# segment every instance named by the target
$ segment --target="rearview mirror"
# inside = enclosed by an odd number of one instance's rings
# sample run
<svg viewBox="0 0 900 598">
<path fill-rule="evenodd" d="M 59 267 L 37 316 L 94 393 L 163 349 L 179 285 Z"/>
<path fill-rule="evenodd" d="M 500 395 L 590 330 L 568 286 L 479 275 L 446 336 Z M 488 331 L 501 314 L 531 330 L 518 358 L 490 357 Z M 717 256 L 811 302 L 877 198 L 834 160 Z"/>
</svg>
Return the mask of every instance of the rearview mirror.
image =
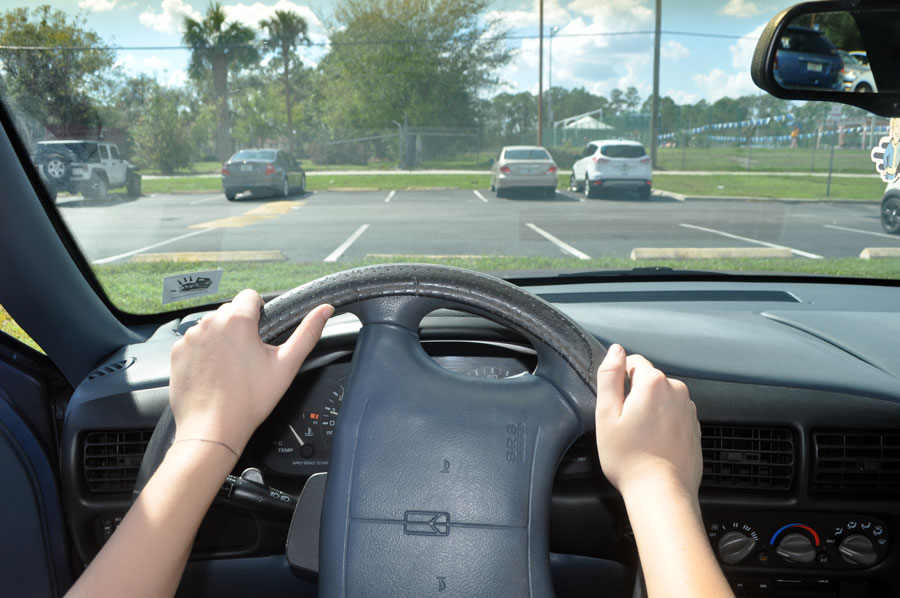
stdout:
<svg viewBox="0 0 900 598">
<path fill-rule="evenodd" d="M 849 3 L 828 1 L 803 3 L 782 11 L 769 22 L 758 41 L 751 68 L 751 75 L 756 85 L 774 96 L 785 99 L 830 101 L 854 105 L 883 116 L 900 116 L 900 6 L 858 1 L 853 8 L 844 8 Z"/>
</svg>

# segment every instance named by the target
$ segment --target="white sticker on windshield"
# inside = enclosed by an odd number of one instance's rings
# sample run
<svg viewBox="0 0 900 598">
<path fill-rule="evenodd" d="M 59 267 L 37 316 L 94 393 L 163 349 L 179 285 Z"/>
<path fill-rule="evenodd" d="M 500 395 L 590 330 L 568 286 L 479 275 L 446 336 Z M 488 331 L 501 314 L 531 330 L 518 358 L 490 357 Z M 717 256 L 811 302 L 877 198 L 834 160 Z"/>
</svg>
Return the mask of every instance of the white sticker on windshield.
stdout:
<svg viewBox="0 0 900 598">
<path fill-rule="evenodd" d="M 218 292 L 223 270 L 202 271 L 165 277 L 163 281 L 163 288 L 162 305 L 191 298 L 212 295 Z"/>
<path fill-rule="evenodd" d="M 875 163 L 876 169 L 884 182 L 889 183 L 897 180 L 900 175 L 900 119 L 896 118 L 890 119 L 889 135 L 881 138 L 878 144 L 871 150 L 871 159 Z"/>
</svg>

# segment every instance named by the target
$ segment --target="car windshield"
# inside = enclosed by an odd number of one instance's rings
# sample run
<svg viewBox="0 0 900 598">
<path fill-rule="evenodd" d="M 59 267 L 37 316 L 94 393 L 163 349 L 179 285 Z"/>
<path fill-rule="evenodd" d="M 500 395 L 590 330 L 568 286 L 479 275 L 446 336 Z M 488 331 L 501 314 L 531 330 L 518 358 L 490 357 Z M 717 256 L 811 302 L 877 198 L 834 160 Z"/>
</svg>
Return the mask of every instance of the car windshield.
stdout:
<svg viewBox="0 0 900 598">
<path fill-rule="evenodd" d="M 629 144 L 605 144 L 600 147 L 600 151 L 601 155 L 612 158 L 639 158 L 646 155 L 646 151 L 642 146 Z"/>
<path fill-rule="evenodd" d="M 152 314 L 226 300 L 245 287 L 276 293 L 336 271 L 380 262 L 430 262 L 487 271 L 513 280 L 585 272 L 609 276 L 657 272 L 758 273 L 900 279 L 896 259 L 864 259 L 900 248 L 900 210 L 881 211 L 886 185 L 873 160 L 873 151 L 884 160 L 890 120 L 847 105 L 781 100 L 757 89 L 749 76 L 753 51 L 768 19 L 791 3 L 712 0 L 662 3 L 656 66 L 654 0 L 447 0 L 440 2 L 397 2 L 393 0 L 222 0 L 48 0 L 39 4 L 15 0 L 0 10 L 0 96 L 28 157 L 43 200 L 70 232 L 76 254 L 114 306 L 127 313 Z M 785 50 L 825 54 L 862 48 L 832 20 L 804 18 L 780 39 Z M 781 52 L 781 75 L 807 85 L 841 86 L 832 61 L 800 61 L 795 52 Z M 553 159 L 556 169 L 524 164 L 493 166 L 506 147 L 505 160 Z M 107 146 L 109 159 L 100 160 L 97 143 Z M 62 140 L 70 153 L 51 150 Z"/>
<path fill-rule="evenodd" d="M 236 153 L 235 155 L 231 157 L 230 161 L 251 160 L 273 160 L 275 156 L 275 151 L 255 150 L 243 150 Z"/>
<path fill-rule="evenodd" d="M 504 158 L 507 160 L 547 160 L 551 159 L 548 153 L 542 149 L 510 149 L 505 151 Z"/>
</svg>

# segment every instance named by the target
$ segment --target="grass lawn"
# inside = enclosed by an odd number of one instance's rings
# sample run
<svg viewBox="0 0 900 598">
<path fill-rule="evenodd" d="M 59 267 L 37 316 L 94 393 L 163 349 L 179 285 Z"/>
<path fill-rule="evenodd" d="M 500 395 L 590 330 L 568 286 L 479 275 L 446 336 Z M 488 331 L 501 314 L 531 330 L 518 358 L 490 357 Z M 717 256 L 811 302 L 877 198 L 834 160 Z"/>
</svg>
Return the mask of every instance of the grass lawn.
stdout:
<svg viewBox="0 0 900 598">
<path fill-rule="evenodd" d="M 719 175 L 676 175 L 654 174 L 653 182 L 654 187 L 690 196 L 695 195 L 734 197 L 757 197 L 825 199 L 827 179 L 822 177 L 798 176 Z M 870 178 L 832 178 L 830 198 L 880 201 L 885 189 L 885 184 L 874 175 Z"/>
<path fill-rule="evenodd" d="M 33 348 L 39 351 L 43 351 L 19 326 L 2 306 L 0 306 L 0 332 L 5 333 L 23 342 Z"/>
<path fill-rule="evenodd" d="M 264 293 L 283 291 L 330 273 L 364 265 L 388 262 L 419 262 L 438 263 L 484 271 L 508 271 L 512 270 L 574 268 L 601 269 L 606 268 L 625 269 L 650 266 L 665 266 L 682 269 L 769 272 L 792 272 L 843 276 L 900 279 L 900 267 L 895 260 L 863 260 L 855 258 L 812 260 L 799 258 L 789 259 L 650 260 L 638 261 L 622 258 L 599 258 L 590 260 L 488 256 L 481 258 L 421 258 L 414 256 L 397 256 L 393 258 L 371 258 L 359 261 L 334 263 L 314 262 L 292 263 L 229 262 L 221 265 L 224 270 L 219 293 L 215 296 L 165 305 L 161 304 L 161 281 L 164 276 L 217 268 L 217 263 L 130 263 L 94 266 L 95 271 L 107 292 L 118 306 L 133 313 L 153 313 L 228 299 L 243 288 L 254 288 Z"/>
<path fill-rule="evenodd" d="M 826 178 L 806 176 L 700 175 L 695 176 L 655 174 L 654 187 L 687 195 L 739 197 L 775 197 L 825 199 Z M 307 187 L 311 190 L 346 189 L 398 190 L 407 189 L 450 188 L 487 190 L 490 184 L 490 174 L 368 174 L 364 175 L 321 175 L 307 177 Z M 144 180 L 143 187 L 144 193 L 221 192 L 221 181 L 217 178 L 180 178 Z M 862 179 L 833 178 L 831 197 L 841 199 L 867 199 L 879 202 L 884 191 L 884 183 L 874 177 Z M 558 189 L 566 189 L 568 182 L 568 175 L 560 174 Z"/>
<path fill-rule="evenodd" d="M 811 148 L 754 148 L 749 153 L 747 148 L 725 147 L 715 148 L 687 148 L 683 151 L 678 148 L 658 148 L 658 165 L 663 170 L 689 170 L 738 172 L 747 171 L 748 156 L 750 160 L 750 171 L 798 172 L 828 172 L 830 153 L 830 147 L 822 147 L 814 152 Z M 874 166 L 870 158 L 870 149 L 835 149 L 833 173 L 875 173 Z"/>
</svg>

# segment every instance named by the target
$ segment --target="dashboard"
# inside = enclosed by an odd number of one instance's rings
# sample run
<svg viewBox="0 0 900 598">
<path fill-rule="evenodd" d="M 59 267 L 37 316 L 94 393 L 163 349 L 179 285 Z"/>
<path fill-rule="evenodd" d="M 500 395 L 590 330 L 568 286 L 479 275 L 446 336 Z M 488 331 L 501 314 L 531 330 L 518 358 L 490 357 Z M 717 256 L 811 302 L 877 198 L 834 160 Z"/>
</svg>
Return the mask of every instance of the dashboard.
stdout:
<svg viewBox="0 0 900 598">
<path fill-rule="evenodd" d="M 750 285 L 739 282 L 706 281 L 543 284 L 526 287 L 557 306 L 605 344 L 617 341 L 688 385 L 701 421 L 704 464 L 701 507 L 710 543 L 738 596 L 801 596 L 868 597 L 900 595 L 900 565 L 893 535 L 900 524 L 900 425 L 900 291 L 890 286 L 767 281 Z M 170 346 L 202 313 L 163 325 L 145 342 L 122 348 L 77 388 L 67 408 L 62 440 L 63 478 L 72 535 L 82 559 L 91 559 L 128 507 L 132 482 L 149 435 L 166 403 Z M 339 426 L 345 380 L 350 374 L 358 321 L 347 315 L 335 317 L 278 407 L 253 437 L 236 469 L 290 496 L 298 496 L 311 475 L 327 472 L 333 435 Z M 578 558 L 579 568 L 559 568 L 558 596 L 577 596 L 594 571 L 618 566 L 620 587 L 610 587 L 610 595 L 630 596 L 638 559 L 623 502 L 602 475 L 591 434 L 576 441 L 559 464 L 551 503 L 550 546 L 556 564 L 562 554 Z M 267 575 L 270 595 L 315 595 L 314 581 L 287 569 L 283 557 L 290 518 L 289 514 L 214 505 L 199 534 L 184 583 L 191 593 L 247 594 L 244 578 Z M 469 314 L 445 310 L 428 315 L 419 331 L 423 349 L 439 364 L 461 376 L 504 378 L 527 375 L 536 368 L 536 355 L 524 339 L 500 325 Z M 583 583 L 566 584 L 565 575 Z"/>
</svg>

